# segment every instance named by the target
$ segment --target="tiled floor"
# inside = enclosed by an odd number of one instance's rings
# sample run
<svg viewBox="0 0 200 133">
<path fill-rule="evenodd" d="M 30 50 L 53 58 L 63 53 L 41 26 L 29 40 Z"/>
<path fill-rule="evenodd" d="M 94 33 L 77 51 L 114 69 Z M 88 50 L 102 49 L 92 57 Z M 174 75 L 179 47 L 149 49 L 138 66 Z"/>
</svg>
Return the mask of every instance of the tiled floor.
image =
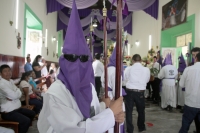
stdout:
<svg viewBox="0 0 200 133">
<path fill-rule="evenodd" d="M 171 113 L 163 110 L 158 106 L 156 105 L 154 105 L 148 102 L 146 105 L 146 126 L 147 130 L 143 133 L 178 133 L 179 130 L 181 126 L 182 116 L 182 114 L 178 112 L 180 111 L 178 110 L 174 110 Z M 137 114 L 135 110 L 134 109 L 133 116 L 133 120 L 134 126 L 135 128 L 134 133 L 138 133 L 137 124 Z M 34 121 L 33 124 L 32 128 L 31 126 L 28 133 L 39 133 L 36 127 L 36 122 L 38 121 Z M 193 122 L 192 125 L 190 127 L 189 133 L 193 133 L 195 127 Z"/>
</svg>

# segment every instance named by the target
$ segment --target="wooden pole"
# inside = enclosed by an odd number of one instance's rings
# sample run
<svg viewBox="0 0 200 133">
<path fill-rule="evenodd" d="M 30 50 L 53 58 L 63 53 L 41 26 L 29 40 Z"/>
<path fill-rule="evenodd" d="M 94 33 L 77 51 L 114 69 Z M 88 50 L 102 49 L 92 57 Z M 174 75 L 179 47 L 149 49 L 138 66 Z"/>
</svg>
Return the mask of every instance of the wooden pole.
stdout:
<svg viewBox="0 0 200 133">
<path fill-rule="evenodd" d="M 92 56 L 93 58 L 92 47 L 93 49 L 92 44 L 92 33 L 94 29 L 93 30 L 93 26 L 91 22 L 90 29 L 90 51 L 92 54 Z"/>
<path fill-rule="evenodd" d="M 104 79 L 105 83 L 105 88 L 104 86 L 105 90 L 105 98 L 108 98 L 108 82 L 107 78 L 108 80 L 107 73 L 107 65 L 108 67 L 107 60 L 107 24 L 106 26 L 107 20 L 107 10 L 104 6 L 103 10 L 104 24 L 103 22 L 104 26 L 103 24 L 104 34 L 104 73 L 105 73 L 104 77 L 105 81 Z"/>
<path fill-rule="evenodd" d="M 116 50 L 116 72 L 115 87 L 116 91 L 115 89 L 115 99 L 118 99 L 120 97 L 121 83 L 121 67 L 122 63 L 121 65 L 122 59 L 122 0 L 117 0 L 117 33 Z M 119 123 L 116 122 L 115 125 L 114 129 L 114 133 L 119 133 Z"/>
<path fill-rule="evenodd" d="M 107 10 L 104 6 L 103 11 L 103 19 L 104 17 L 103 23 L 104 37 L 104 74 L 105 88 L 104 86 L 105 90 L 105 98 L 108 98 L 108 81 L 107 66 L 108 66 L 107 62 L 108 64 L 107 59 Z M 108 133 L 108 131 L 105 132 Z"/>
</svg>

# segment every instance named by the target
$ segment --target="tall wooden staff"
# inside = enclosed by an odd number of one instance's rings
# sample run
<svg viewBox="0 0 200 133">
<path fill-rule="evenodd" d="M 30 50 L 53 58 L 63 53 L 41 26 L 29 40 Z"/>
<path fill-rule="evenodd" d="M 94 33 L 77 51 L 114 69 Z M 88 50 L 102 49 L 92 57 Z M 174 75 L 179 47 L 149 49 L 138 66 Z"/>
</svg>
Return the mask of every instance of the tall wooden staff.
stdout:
<svg viewBox="0 0 200 133">
<path fill-rule="evenodd" d="M 107 10 L 105 4 L 105 0 L 103 0 L 103 6 L 104 4 L 103 13 L 103 19 L 104 17 L 103 23 L 104 37 L 104 74 L 105 88 L 104 86 L 105 90 L 105 98 L 108 98 L 108 82 L 107 67 L 108 66 L 107 62 L 108 64 L 107 59 Z M 108 131 L 105 132 L 108 133 Z"/>
<path fill-rule="evenodd" d="M 92 23 L 92 22 L 91 20 L 90 31 L 90 51 L 92 54 L 93 57 L 92 49 L 93 47 L 92 48 L 93 39 L 92 41 L 93 37 L 92 39 L 92 34 L 94 30 Z"/>
<path fill-rule="evenodd" d="M 107 60 L 107 24 L 106 26 L 107 20 L 107 10 L 105 6 L 105 0 L 103 2 L 104 7 L 103 10 L 103 16 L 104 20 L 103 24 L 104 36 L 104 68 L 105 76 L 104 74 L 105 81 L 104 79 L 105 83 L 105 98 L 108 98 L 108 82 L 107 78 L 108 80 L 107 75 L 107 65 L 108 67 Z"/>
<path fill-rule="evenodd" d="M 118 99 L 120 97 L 121 83 L 121 67 L 122 63 L 121 65 L 122 55 L 122 0 L 117 0 L 117 33 L 116 50 L 116 72 L 115 87 L 116 91 L 115 92 L 115 99 Z M 119 123 L 116 122 L 115 125 L 114 129 L 114 133 L 118 133 L 119 131 Z"/>
</svg>

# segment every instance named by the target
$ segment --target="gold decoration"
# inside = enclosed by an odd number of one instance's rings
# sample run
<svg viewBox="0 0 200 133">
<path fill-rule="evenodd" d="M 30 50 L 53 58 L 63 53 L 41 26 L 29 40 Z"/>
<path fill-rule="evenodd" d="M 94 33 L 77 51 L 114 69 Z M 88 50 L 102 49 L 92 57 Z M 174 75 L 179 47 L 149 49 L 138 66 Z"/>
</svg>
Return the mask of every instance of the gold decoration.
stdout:
<svg viewBox="0 0 200 133">
<path fill-rule="evenodd" d="M 13 22 L 14 21 L 9 21 L 10 26 L 12 26 Z"/>
</svg>

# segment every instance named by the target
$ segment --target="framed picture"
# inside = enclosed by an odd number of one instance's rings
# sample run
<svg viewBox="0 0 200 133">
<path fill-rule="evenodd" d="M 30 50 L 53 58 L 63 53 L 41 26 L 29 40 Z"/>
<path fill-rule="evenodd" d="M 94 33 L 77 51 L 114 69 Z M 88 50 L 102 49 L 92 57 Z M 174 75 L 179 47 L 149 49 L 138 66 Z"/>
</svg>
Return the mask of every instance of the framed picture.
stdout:
<svg viewBox="0 0 200 133">
<path fill-rule="evenodd" d="M 164 30 L 178 25 L 186 22 L 187 14 L 187 6 L 188 0 L 173 0 L 171 1 L 162 7 L 162 30 Z"/>
</svg>

